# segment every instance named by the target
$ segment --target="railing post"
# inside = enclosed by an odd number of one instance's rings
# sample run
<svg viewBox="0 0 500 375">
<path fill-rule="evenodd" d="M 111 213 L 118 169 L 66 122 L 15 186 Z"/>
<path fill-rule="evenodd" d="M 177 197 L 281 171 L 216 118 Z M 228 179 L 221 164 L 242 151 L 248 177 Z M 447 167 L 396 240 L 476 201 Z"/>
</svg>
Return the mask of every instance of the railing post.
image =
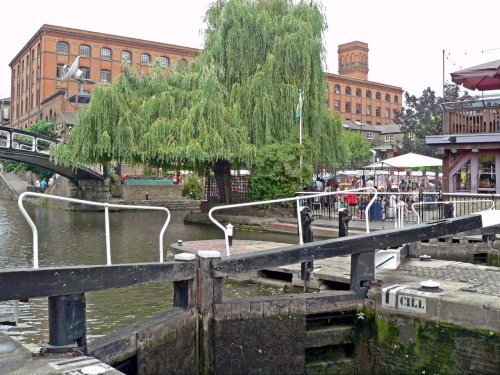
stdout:
<svg viewBox="0 0 500 375">
<path fill-rule="evenodd" d="M 303 231 L 302 236 L 303 243 L 308 243 L 313 242 L 313 233 L 311 228 L 311 224 L 313 220 L 312 213 L 310 208 L 306 206 L 303 206 L 300 212 L 300 218 L 302 226 Z M 304 262 L 301 262 L 301 266 L 300 277 L 304 284 L 304 291 L 307 287 L 307 281 L 309 281 L 314 268 L 313 261 L 308 261 Z"/>
<path fill-rule="evenodd" d="M 368 252 L 352 254 L 351 259 L 350 289 L 356 292 L 357 298 L 362 298 L 366 297 L 367 293 L 373 279 L 374 281 L 375 266 L 374 264 L 375 260 L 374 251 L 370 251 Z M 351 216 L 346 208 L 339 210 L 339 237 L 343 237 L 348 236 L 348 223 L 351 219 Z"/>
<path fill-rule="evenodd" d="M 213 277 L 212 272 L 212 261 L 221 258 L 219 251 L 198 251 L 198 262 L 196 288 L 196 293 L 197 307 L 199 315 L 198 353 L 198 374 L 213 374 L 215 361 L 214 342 L 214 305 L 222 301 L 222 287 L 223 279 Z"/>
<path fill-rule="evenodd" d="M 174 290 L 174 307 L 179 307 L 187 309 L 193 307 L 195 304 L 195 279 L 190 280 L 186 280 L 178 281 L 173 282 Z M 196 260 L 196 255 L 191 253 L 183 253 L 175 255 L 175 261 L 180 262 L 188 262 Z"/>
<path fill-rule="evenodd" d="M 84 292 L 75 294 L 48 297 L 49 329 L 49 343 L 43 347 L 45 352 L 53 352 L 57 353 L 77 351 L 87 354 L 86 327 L 86 301 Z"/>
</svg>

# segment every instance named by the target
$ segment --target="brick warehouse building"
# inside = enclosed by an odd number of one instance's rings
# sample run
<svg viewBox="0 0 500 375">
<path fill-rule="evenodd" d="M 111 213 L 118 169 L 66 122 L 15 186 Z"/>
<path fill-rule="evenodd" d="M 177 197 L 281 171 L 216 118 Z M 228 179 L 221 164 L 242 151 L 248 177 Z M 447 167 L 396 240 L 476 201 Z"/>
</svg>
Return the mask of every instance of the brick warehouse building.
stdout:
<svg viewBox="0 0 500 375">
<path fill-rule="evenodd" d="M 357 41 L 338 45 L 338 58 L 339 74 L 325 73 L 325 78 L 328 84 L 327 106 L 340 113 L 343 120 L 357 121 L 371 125 L 385 125 L 394 123 L 394 110 L 402 110 L 402 98 L 403 92 L 402 88 L 385 84 L 368 81 L 368 73 L 369 69 L 368 60 L 368 44 Z"/>
<path fill-rule="evenodd" d="M 122 61 L 130 61 L 137 73 L 148 71 L 150 65 L 157 61 L 163 66 L 181 63 L 189 64 L 199 55 L 198 49 L 57 26 L 43 25 L 11 62 L 11 127 L 23 128 L 39 119 L 56 122 L 60 136 L 65 139 L 66 125 L 71 127 L 72 123 L 66 123 L 69 117 L 74 123 L 75 117 L 64 115 L 77 111 L 79 105 L 88 103 L 89 93 L 93 91 L 94 84 L 83 84 L 84 95 L 78 95 L 78 83 L 72 78 L 68 83 L 61 80 L 64 65 L 70 65 L 80 55 L 80 69 L 84 72 L 86 77 L 97 83 L 111 83 L 122 73 Z M 343 120 L 359 121 L 371 125 L 394 124 L 394 109 L 401 110 L 402 88 L 368 81 L 368 47 L 366 43 L 356 41 L 340 45 L 338 49 L 339 74 L 324 73 L 328 86 L 328 94 L 326 102 L 328 107 L 339 112 Z"/>
<path fill-rule="evenodd" d="M 11 71 L 11 126 L 22 129 L 38 120 L 54 120 L 63 112 L 76 112 L 78 105 L 75 101 L 78 90 L 78 84 L 73 78 L 68 82 L 61 81 L 64 65 L 71 65 L 78 55 L 80 58 L 80 68 L 90 80 L 96 83 L 111 83 L 122 73 L 122 61 L 130 61 L 137 73 L 147 72 L 150 66 L 157 61 L 163 66 L 180 63 L 188 64 L 199 55 L 198 49 L 113 35 L 44 24 L 20 51 L 10 63 Z M 83 92 L 87 94 L 93 91 L 94 84 L 84 84 Z"/>
</svg>

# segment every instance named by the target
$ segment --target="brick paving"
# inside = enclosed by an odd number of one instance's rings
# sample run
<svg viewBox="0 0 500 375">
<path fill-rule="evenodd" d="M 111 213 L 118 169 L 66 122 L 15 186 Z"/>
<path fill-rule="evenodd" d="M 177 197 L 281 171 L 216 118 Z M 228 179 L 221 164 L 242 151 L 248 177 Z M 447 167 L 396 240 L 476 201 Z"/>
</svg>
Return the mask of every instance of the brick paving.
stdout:
<svg viewBox="0 0 500 375">
<path fill-rule="evenodd" d="M 428 267 L 412 265 L 401 266 L 398 271 L 407 273 L 413 276 L 420 277 L 424 279 L 433 279 L 466 283 L 469 284 L 460 290 L 500 297 L 500 268 L 475 265 L 457 262 L 450 264 L 439 267 Z"/>
</svg>

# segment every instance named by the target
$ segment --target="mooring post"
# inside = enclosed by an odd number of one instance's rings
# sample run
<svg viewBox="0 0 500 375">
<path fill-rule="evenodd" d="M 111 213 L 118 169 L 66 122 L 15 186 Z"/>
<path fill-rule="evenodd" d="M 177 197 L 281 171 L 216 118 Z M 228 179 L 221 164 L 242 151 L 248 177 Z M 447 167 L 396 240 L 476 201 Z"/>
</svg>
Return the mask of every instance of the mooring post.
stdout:
<svg viewBox="0 0 500 375">
<path fill-rule="evenodd" d="M 313 242 L 313 233 L 311 228 L 311 224 L 313 220 L 312 213 L 310 207 L 304 206 L 300 211 L 300 218 L 303 230 L 302 235 L 303 243 L 308 243 Z M 300 278 L 304 281 L 304 291 L 307 286 L 307 281 L 309 281 L 314 268 L 313 261 L 301 262 Z"/>
<path fill-rule="evenodd" d="M 212 269 L 212 261 L 221 258 L 220 252 L 216 251 L 198 251 L 198 262 L 196 288 L 196 305 L 199 313 L 198 358 L 198 374 L 213 374 L 215 361 L 214 344 L 214 337 L 213 333 L 214 327 L 214 305 L 222 302 L 222 285 L 223 281 L 222 277 L 213 278 Z"/>
<path fill-rule="evenodd" d="M 48 297 L 49 329 L 49 343 L 43 347 L 45 352 L 54 352 L 59 353 L 77 351 L 87 354 L 86 327 L 86 301 L 84 292 L 75 294 Z"/>
<path fill-rule="evenodd" d="M 360 253 L 351 255 L 350 289 L 356 292 L 358 298 L 364 298 L 366 295 L 374 277 L 375 268 L 374 261 L 374 251 Z M 348 236 L 349 229 L 348 224 L 352 217 L 345 207 L 344 209 L 339 209 L 339 237 L 343 237 Z"/>
<path fill-rule="evenodd" d="M 194 290 L 195 280 L 182 280 L 180 281 L 176 281 L 173 283 L 174 289 L 174 307 L 179 307 L 187 309 L 195 306 L 195 292 Z M 182 253 L 175 255 L 175 261 L 180 262 L 188 262 L 196 260 L 196 255 L 191 253 Z"/>
</svg>

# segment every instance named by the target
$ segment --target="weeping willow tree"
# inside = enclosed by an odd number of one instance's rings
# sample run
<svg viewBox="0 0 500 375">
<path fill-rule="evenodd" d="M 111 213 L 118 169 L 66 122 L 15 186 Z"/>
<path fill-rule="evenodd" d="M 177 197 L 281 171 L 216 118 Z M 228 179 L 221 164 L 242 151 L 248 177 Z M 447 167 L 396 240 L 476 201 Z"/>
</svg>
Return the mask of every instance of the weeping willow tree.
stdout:
<svg viewBox="0 0 500 375">
<path fill-rule="evenodd" d="M 318 5 L 302 2 L 296 4 L 288 0 L 230 0 L 214 2 L 206 14 L 205 47 L 198 60 L 186 68 L 162 70 L 158 66 L 139 78 L 129 67 L 113 85 L 97 87 L 88 108 L 82 113 L 67 143 L 56 148 L 53 153 L 56 162 L 70 164 L 117 161 L 167 167 L 203 169 L 209 166 L 214 170 L 221 196 L 228 201 L 230 165 L 242 164 L 251 165 L 260 149 L 267 145 L 284 143 L 297 144 L 299 136 L 298 123 L 295 117 L 299 89 L 304 90 L 303 121 L 304 142 L 300 150 L 306 164 L 333 165 L 345 152 L 340 118 L 329 111 L 324 105 L 324 85 L 322 67 L 324 52 L 322 34 L 326 27 L 325 18 Z"/>
</svg>

